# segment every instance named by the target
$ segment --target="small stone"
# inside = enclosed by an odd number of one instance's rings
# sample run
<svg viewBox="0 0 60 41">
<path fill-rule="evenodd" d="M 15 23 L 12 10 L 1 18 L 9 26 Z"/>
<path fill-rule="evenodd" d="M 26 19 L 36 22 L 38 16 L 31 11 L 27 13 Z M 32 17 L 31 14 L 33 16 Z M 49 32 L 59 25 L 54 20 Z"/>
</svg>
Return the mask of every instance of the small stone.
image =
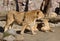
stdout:
<svg viewBox="0 0 60 41">
<path fill-rule="evenodd" d="M 55 27 L 56 25 L 52 23 L 49 23 L 50 27 Z"/>
<path fill-rule="evenodd" d="M 3 27 L 5 26 L 6 22 L 4 21 L 0 21 L 0 26 Z"/>
<path fill-rule="evenodd" d="M 10 41 L 14 41 L 16 38 L 12 35 L 10 35 L 5 37 L 4 36 L 3 40 Z"/>
<path fill-rule="evenodd" d="M 10 29 L 6 32 L 12 35 L 16 35 L 16 31 L 14 29 Z"/>
</svg>

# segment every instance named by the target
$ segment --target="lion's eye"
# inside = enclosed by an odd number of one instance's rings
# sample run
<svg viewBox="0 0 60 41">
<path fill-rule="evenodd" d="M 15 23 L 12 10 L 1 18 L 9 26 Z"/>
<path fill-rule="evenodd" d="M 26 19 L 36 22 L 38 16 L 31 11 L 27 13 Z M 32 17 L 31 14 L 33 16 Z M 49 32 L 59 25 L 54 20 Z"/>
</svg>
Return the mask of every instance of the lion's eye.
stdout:
<svg viewBox="0 0 60 41">
<path fill-rule="evenodd" d="M 37 12 L 37 16 L 39 13 L 40 12 Z"/>
</svg>

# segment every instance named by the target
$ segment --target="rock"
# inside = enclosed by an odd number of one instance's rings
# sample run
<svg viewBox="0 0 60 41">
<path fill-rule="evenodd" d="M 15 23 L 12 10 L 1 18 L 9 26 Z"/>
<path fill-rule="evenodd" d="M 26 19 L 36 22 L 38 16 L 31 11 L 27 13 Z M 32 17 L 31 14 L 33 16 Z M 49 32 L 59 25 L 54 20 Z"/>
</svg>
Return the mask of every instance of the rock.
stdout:
<svg viewBox="0 0 60 41">
<path fill-rule="evenodd" d="M 50 13 L 46 15 L 46 18 L 52 19 L 57 17 L 57 14 L 54 12 L 50 12 Z"/>
<path fill-rule="evenodd" d="M 56 27 L 60 27 L 60 22 L 56 24 Z"/>
<path fill-rule="evenodd" d="M 29 2 L 28 6 L 29 10 L 33 10 L 40 9 L 41 5 L 43 0 L 29 0 Z M 38 4 L 38 5 L 37 6 L 37 4 Z"/>
<path fill-rule="evenodd" d="M 50 27 L 55 27 L 56 25 L 52 23 L 49 23 Z"/>
<path fill-rule="evenodd" d="M 9 35 L 9 36 L 4 37 L 3 40 L 12 41 L 14 41 L 16 39 L 13 35 Z"/>
<path fill-rule="evenodd" d="M 3 33 L 4 31 L 3 27 L 0 26 L 0 32 Z"/>
<path fill-rule="evenodd" d="M 22 26 L 15 24 L 14 23 L 12 29 L 16 30 L 15 31 L 23 29 L 22 28 Z"/>
<path fill-rule="evenodd" d="M 6 32 L 12 35 L 16 35 L 16 31 L 14 29 L 10 29 Z"/>
<path fill-rule="evenodd" d="M 51 0 L 52 2 L 52 11 L 55 11 L 55 8 L 58 7 L 59 7 L 58 1 L 59 3 L 60 1 L 60 0 Z"/>
<path fill-rule="evenodd" d="M 0 26 L 3 27 L 5 26 L 6 22 L 4 21 L 0 21 Z"/>
<path fill-rule="evenodd" d="M 15 34 L 16 41 L 20 41 L 25 39 L 24 38 L 23 35 L 17 34 L 16 36 Z"/>
<path fill-rule="evenodd" d="M 3 39 L 4 40 L 11 41 L 16 40 L 14 41 L 19 41 L 24 40 L 24 39 L 23 35 L 17 34 L 13 35 L 9 34 L 6 33 Z"/>
<path fill-rule="evenodd" d="M 3 33 L 0 33 L 0 39 L 4 38 L 3 37 Z"/>
</svg>

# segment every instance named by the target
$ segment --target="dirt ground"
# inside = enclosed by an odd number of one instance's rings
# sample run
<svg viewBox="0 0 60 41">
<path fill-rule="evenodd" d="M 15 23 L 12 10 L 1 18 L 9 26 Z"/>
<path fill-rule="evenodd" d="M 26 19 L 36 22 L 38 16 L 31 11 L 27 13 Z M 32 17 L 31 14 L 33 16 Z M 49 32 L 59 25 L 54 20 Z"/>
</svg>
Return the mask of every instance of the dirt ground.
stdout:
<svg viewBox="0 0 60 41">
<path fill-rule="evenodd" d="M 53 30 L 54 28 L 54 32 L 49 32 L 45 33 L 47 32 L 37 31 L 36 33 L 38 34 L 34 35 L 31 35 L 31 32 L 28 32 L 24 34 L 24 40 L 22 41 L 60 41 L 60 27 L 54 27 Z M 0 26 L 4 26 L 5 22 L 3 20 L 2 24 L 0 21 Z M 16 25 L 15 24 L 15 26 L 16 26 Z"/>
<path fill-rule="evenodd" d="M 55 31 L 54 32 L 50 32 L 46 33 L 44 32 L 38 31 L 36 35 L 32 35 L 29 33 L 25 33 L 24 36 L 24 38 L 25 36 L 24 41 L 60 41 L 60 27 L 55 27 L 54 29 Z"/>
</svg>

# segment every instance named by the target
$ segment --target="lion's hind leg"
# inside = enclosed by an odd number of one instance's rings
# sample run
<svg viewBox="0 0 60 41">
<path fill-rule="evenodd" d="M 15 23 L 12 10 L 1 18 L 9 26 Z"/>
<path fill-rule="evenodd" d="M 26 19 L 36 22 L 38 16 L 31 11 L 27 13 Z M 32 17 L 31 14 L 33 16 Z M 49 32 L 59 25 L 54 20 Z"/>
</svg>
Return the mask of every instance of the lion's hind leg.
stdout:
<svg viewBox="0 0 60 41">
<path fill-rule="evenodd" d="M 21 30 L 21 34 L 24 34 L 24 32 L 27 27 L 26 23 L 25 26 L 24 24 Z"/>
<path fill-rule="evenodd" d="M 13 23 L 14 19 L 10 19 L 12 20 L 8 19 L 6 22 L 6 24 L 4 28 L 4 32 L 8 30 L 10 27 L 9 26 Z"/>
<path fill-rule="evenodd" d="M 34 32 L 38 29 L 36 29 L 37 27 L 38 26 L 32 23 L 33 24 L 29 25 L 30 28 L 33 35 L 37 34 Z"/>
<path fill-rule="evenodd" d="M 32 26 L 31 28 L 30 26 L 32 34 L 35 35 L 36 34 Z"/>
</svg>

